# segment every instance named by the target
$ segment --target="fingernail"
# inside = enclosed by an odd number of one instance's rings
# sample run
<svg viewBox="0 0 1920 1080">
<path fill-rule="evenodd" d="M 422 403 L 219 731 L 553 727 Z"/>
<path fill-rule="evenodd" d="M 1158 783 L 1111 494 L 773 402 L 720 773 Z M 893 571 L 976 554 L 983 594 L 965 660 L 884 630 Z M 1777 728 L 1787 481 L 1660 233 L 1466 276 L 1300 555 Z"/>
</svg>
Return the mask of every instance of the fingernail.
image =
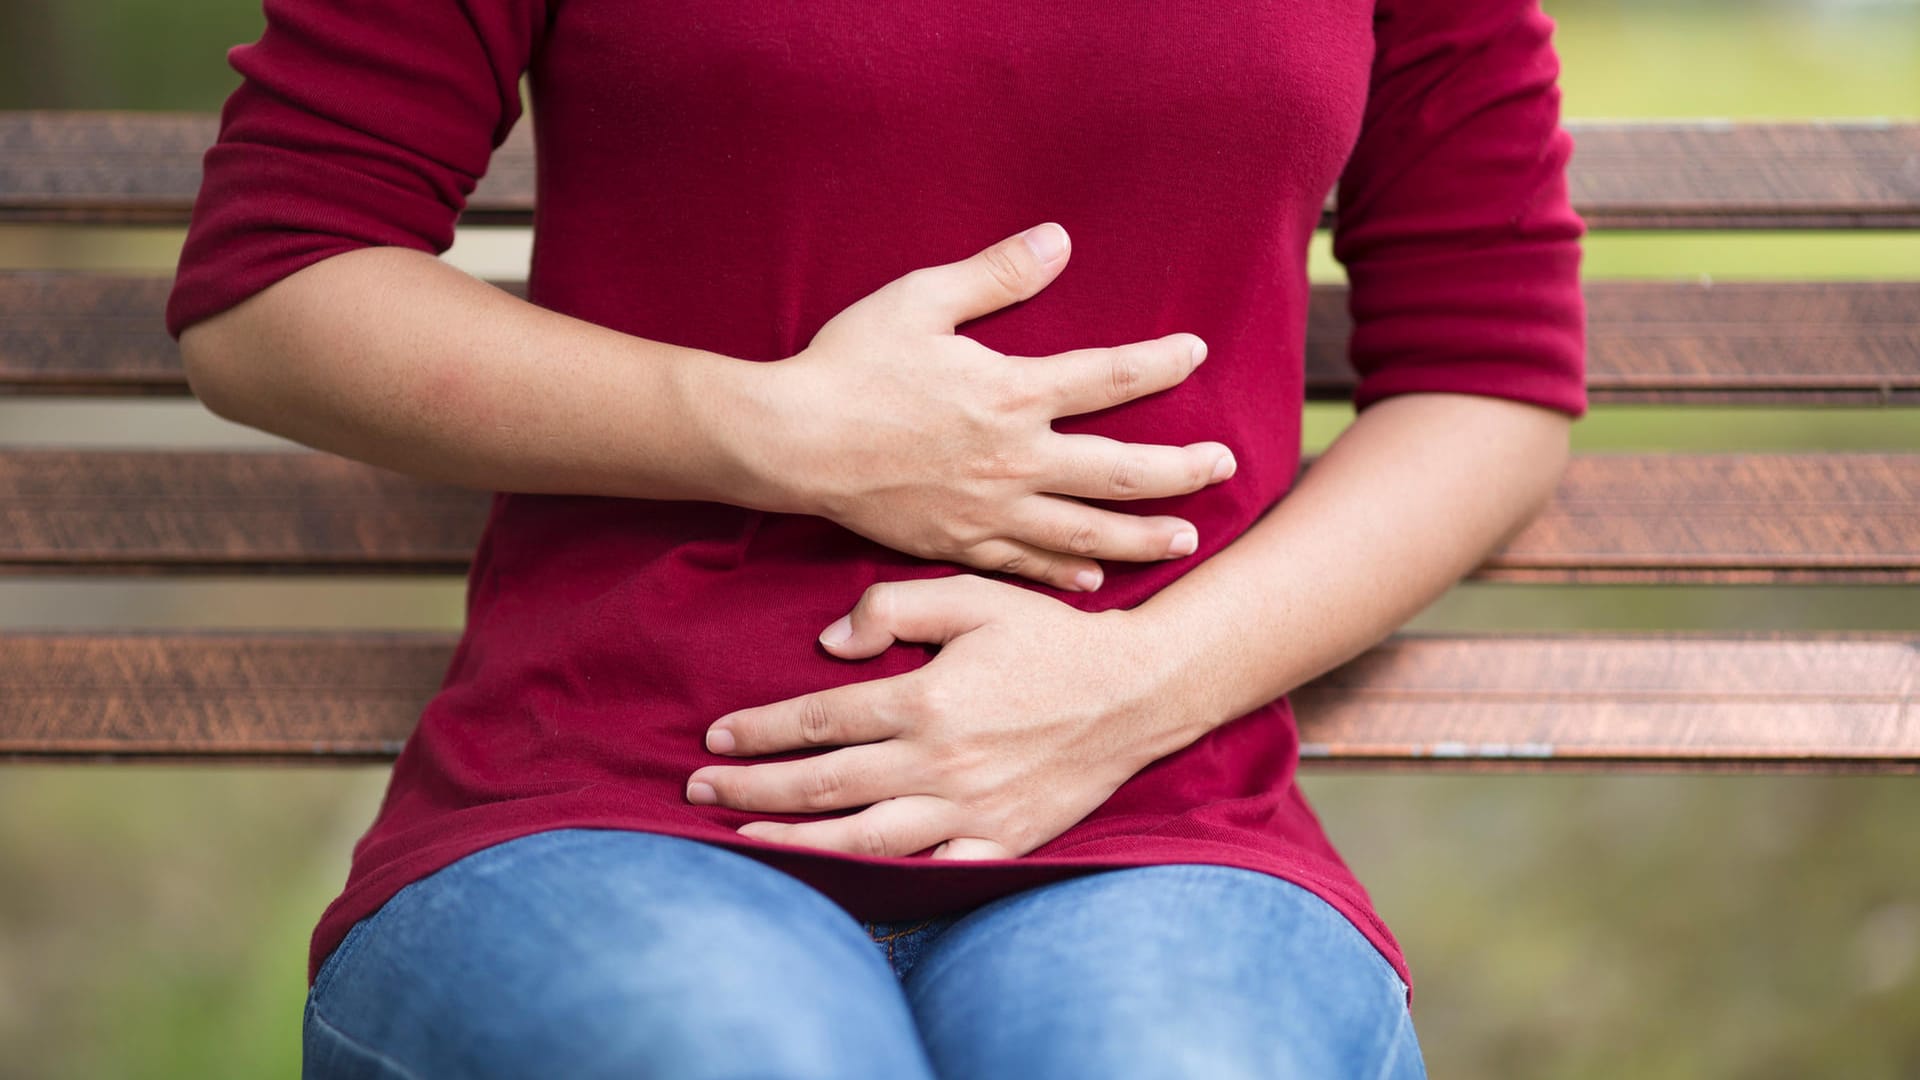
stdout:
<svg viewBox="0 0 1920 1080">
<path fill-rule="evenodd" d="M 708 730 L 706 738 L 706 744 L 709 751 L 716 753 L 728 753 L 734 750 L 736 744 L 733 733 L 725 728 L 715 727 Z"/>
<path fill-rule="evenodd" d="M 1074 582 L 1078 588 L 1084 591 L 1094 591 L 1100 587 L 1103 577 L 1100 572 L 1092 570 L 1082 570 L 1075 575 Z"/>
<path fill-rule="evenodd" d="M 1196 339 L 1191 351 L 1192 364 L 1196 367 L 1207 359 L 1208 349 L 1204 339 Z"/>
<path fill-rule="evenodd" d="M 1064 229 L 1056 223 L 1046 223 L 1027 230 L 1022 236 L 1036 258 L 1044 265 L 1053 262 L 1067 251 L 1068 239 Z"/>
<path fill-rule="evenodd" d="M 1182 530 L 1174 535 L 1168 549 L 1168 555 L 1181 556 L 1193 553 L 1197 548 L 1197 533 L 1192 530 Z"/>
<path fill-rule="evenodd" d="M 689 782 L 686 795 L 689 802 L 696 804 L 712 804 L 717 803 L 717 791 L 712 785 L 702 782 Z"/>
<path fill-rule="evenodd" d="M 1236 468 L 1236 461 L 1232 454 L 1228 453 L 1221 456 L 1217 461 L 1211 475 L 1211 479 L 1216 482 L 1224 480 L 1233 474 Z"/>
<path fill-rule="evenodd" d="M 844 643 L 851 637 L 852 631 L 851 618 L 850 614 L 840 618 L 823 631 L 819 638 L 821 642 L 830 646 L 836 646 Z"/>
</svg>

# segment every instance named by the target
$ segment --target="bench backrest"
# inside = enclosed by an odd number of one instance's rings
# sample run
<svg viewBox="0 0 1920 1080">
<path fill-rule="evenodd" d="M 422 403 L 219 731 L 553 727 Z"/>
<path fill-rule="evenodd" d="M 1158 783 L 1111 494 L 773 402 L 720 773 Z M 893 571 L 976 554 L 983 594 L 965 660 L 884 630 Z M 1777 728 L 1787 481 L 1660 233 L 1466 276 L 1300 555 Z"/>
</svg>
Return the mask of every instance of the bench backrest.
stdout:
<svg viewBox="0 0 1920 1080">
<path fill-rule="evenodd" d="M 1737 768 L 1920 769 L 1920 635 L 1912 633 L 1401 635 L 1294 695 L 1310 761 L 1513 766 L 1623 764 Z M 0 574 L 446 574 L 464 571 L 485 517 L 488 497 L 313 451 L 96 450 L 0 446 Z M 359 760 L 393 755 L 447 669 L 453 634 L 385 631 L 14 630 L 0 636 L 0 756 Z M 1913 584 L 1920 581 L 1920 453 L 1789 452 L 1580 454 L 1548 511 L 1475 573 L 1478 580 L 1590 584 Z M 1920 404 L 1920 281 L 1750 283 L 1598 281 L 1589 284 L 1591 394 L 1595 403 L 1811 405 L 1867 409 Z M 1920 227 L 1920 123 L 1573 124 L 1575 202 L 1592 230 L 1910 229 Z M 187 221 L 216 118 L 195 113 L 0 113 L 0 222 L 182 226 Z M 166 278 L 91 272 L 0 271 L 0 393 L 12 395 L 185 395 L 177 350 L 161 328 Z M 1344 288 L 1315 287 L 1306 358 L 1310 397 L 1339 401 L 1351 392 Z M 531 144 L 524 126 L 496 156 L 462 223 L 528 225 L 534 192 Z"/>
</svg>

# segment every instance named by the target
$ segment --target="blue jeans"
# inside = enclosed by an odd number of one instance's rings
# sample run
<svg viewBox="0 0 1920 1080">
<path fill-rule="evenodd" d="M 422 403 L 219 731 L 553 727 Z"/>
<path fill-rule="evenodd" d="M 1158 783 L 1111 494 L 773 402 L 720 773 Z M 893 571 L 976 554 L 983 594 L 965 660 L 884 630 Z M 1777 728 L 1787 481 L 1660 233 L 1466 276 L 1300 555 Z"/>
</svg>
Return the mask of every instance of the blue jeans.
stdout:
<svg viewBox="0 0 1920 1080">
<path fill-rule="evenodd" d="M 1425 1073 L 1399 976 L 1347 919 L 1312 893 L 1272 875 L 1220 865 L 1175 864 L 1096 871 L 935 918 L 864 924 L 815 889 L 740 852 L 683 838 L 626 830 L 561 828 L 482 849 L 405 888 L 351 930 L 318 972 L 304 1015 L 305 1077 L 628 1077 L 924 1080 L 928 1078 L 1207 1077 L 1422 1078 Z"/>
</svg>

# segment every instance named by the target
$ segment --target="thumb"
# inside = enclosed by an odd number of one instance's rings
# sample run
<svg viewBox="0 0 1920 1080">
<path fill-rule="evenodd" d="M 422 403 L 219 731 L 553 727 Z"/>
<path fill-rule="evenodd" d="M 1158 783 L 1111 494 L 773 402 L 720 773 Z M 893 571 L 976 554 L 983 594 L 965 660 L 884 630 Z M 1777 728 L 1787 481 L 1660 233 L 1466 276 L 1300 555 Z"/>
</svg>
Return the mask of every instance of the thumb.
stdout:
<svg viewBox="0 0 1920 1080">
<path fill-rule="evenodd" d="M 899 640 L 943 644 L 988 622 L 996 614 L 991 593 L 996 583 L 971 575 L 952 575 L 939 578 L 877 583 L 867 588 L 850 613 L 823 630 L 819 640 L 834 654 L 849 658 L 867 658 L 877 655 Z"/>
<path fill-rule="evenodd" d="M 1057 223 L 1047 222 L 1003 240 L 964 260 L 918 269 L 900 279 L 928 329 L 949 332 L 964 323 L 1029 298 L 1050 284 L 1067 264 L 1070 244 L 1066 230 Z"/>
</svg>

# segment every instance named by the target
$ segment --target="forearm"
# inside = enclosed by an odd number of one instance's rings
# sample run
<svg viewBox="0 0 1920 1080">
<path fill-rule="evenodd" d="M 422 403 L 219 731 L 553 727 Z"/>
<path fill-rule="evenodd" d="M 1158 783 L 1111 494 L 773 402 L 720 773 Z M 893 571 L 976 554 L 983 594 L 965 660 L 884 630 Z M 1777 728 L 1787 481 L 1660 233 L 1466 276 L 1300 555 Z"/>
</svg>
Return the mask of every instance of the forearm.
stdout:
<svg viewBox="0 0 1920 1080">
<path fill-rule="evenodd" d="M 760 468 L 755 441 L 769 404 L 755 363 L 632 336 L 541 308 L 412 249 L 384 247 L 352 251 L 313 264 L 182 333 L 181 345 L 192 390 L 215 414 L 304 444 L 410 474 L 484 490 L 723 501 L 766 509 L 782 509 L 785 497 Z"/>
<path fill-rule="evenodd" d="M 1272 510 L 1231 544 L 1127 615 L 1167 651 L 1168 673 L 1186 707 L 1170 720 L 1154 758 L 1180 749 L 1219 724 L 1252 710 L 1368 649 L 1430 603 L 1533 517 L 1549 498 L 1566 461 L 1570 419 L 1559 412 L 1501 399 L 1451 394 L 1410 394 L 1384 400 L 1362 413 Z"/>
</svg>

